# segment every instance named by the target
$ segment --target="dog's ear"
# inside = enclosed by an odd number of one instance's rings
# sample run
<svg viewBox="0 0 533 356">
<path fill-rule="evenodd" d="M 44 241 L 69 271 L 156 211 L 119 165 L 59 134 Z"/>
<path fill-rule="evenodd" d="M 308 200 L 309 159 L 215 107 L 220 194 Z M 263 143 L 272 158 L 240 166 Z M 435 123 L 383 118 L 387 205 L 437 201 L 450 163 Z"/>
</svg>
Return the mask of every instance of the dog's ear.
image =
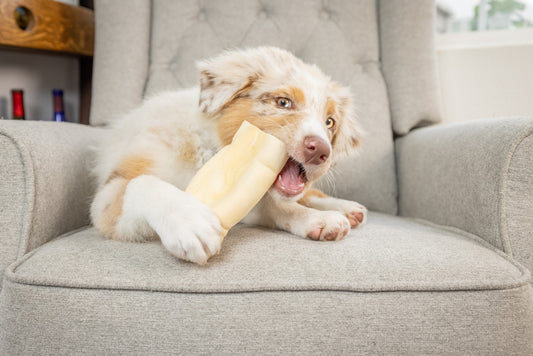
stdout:
<svg viewBox="0 0 533 356">
<path fill-rule="evenodd" d="M 260 73 L 259 64 L 253 58 L 249 58 L 251 53 L 244 51 L 229 51 L 211 59 L 204 60 L 196 63 L 198 69 L 200 74 L 200 91 L 199 106 L 202 111 L 207 114 L 213 114 L 218 112 L 234 99 L 245 94 L 259 77 Z"/>
<path fill-rule="evenodd" d="M 336 86 L 334 90 L 338 114 L 341 118 L 341 124 L 332 142 L 333 149 L 336 157 L 335 161 L 341 160 L 356 150 L 359 146 L 365 135 L 358 122 L 353 97 L 349 89 L 345 87 Z"/>
</svg>

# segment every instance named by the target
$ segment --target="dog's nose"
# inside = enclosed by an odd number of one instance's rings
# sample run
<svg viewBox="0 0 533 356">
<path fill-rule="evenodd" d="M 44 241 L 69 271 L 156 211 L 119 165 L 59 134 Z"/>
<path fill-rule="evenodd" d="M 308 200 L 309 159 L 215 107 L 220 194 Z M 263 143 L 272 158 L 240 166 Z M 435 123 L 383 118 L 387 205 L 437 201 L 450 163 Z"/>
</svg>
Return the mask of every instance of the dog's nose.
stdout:
<svg viewBox="0 0 533 356">
<path fill-rule="evenodd" d="M 321 138 L 317 136 L 307 136 L 304 140 L 304 153 L 305 163 L 315 164 L 316 165 L 324 163 L 328 158 L 330 154 L 330 148 L 328 142 Z"/>
</svg>

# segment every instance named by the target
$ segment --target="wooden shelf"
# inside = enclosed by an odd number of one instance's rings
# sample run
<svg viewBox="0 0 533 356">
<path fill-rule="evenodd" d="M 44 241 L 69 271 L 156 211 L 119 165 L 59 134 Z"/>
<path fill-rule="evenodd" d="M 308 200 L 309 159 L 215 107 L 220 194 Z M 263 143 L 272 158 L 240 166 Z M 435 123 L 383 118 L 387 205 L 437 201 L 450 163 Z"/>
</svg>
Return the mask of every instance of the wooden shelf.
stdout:
<svg viewBox="0 0 533 356">
<path fill-rule="evenodd" d="M 0 48 L 11 49 L 24 49 L 37 50 L 93 57 L 94 45 L 94 12 L 87 8 L 69 5 L 49 0 L 0 0 Z M 24 30 L 19 27 L 15 19 L 15 11 L 18 6 L 22 6 L 31 12 L 29 26 Z"/>
</svg>

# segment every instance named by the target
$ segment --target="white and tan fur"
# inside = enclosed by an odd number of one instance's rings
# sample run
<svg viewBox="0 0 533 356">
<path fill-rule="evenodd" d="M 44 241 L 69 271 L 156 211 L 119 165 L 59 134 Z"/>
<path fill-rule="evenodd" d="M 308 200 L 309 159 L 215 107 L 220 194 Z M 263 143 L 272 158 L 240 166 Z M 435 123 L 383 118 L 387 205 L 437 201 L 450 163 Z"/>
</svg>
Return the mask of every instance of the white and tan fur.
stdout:
<svg viewBox="0 0 533 356">
<path fill-rule="evenodd" d="M 357 147 L 360 137 L 349 90 L 334 82 L 316 67 L 304 63 L 286 51 L 271 47 L 262 47 L 254 49 L 226 52 L 217 57 L 198 63 L 200 74 L 200 86 L 186 90 L 162 93 L 148 100 L 140 107 L 115 122 L 98 150 L 95 172 L 98 180 L 98 190 L 91 207 L 91 217 L 96 228 L 106 237 L 126 241 L 142 241 L 158 239 L 174 256 L 203 265 L 210 256 L 218 253 L 221 247 L 219 235 L 221 228 L 217 218 L 209 208 L 184 190 L 196 171 L 224 145 L 229 142 L 244 119 L 285 142 L 289 154 L 305 168 L 306 182 L 302 192 L 290 196 L 273 186 L 243 222 L 286 230 L 294 234 L 318 240 L 337 240 L 343 238 L 351 228 L 361 225 L 366 220 L 366 209 L 358 203 L 329 197 L 319 191 L 311 189 L 312 184 Z M 318 164 L 306 163 L 302 151 L 302 142 L 309 136 L 317 137 L 327 143 L 330 153 L 326 160 Z"/>
</svg>

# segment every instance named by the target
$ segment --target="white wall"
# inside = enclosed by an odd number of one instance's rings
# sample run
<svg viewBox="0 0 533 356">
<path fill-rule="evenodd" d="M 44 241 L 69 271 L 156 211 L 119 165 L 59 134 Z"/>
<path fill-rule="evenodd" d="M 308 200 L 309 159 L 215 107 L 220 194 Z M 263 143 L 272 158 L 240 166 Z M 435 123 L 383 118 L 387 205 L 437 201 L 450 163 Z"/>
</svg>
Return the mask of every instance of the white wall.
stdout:
<svg viewBox="0 0 533 356">
<path fill-rule="evenodd" d="M 79 122 L 79 68 L 78 59 L 74 57 L 48 54 L 41 54 L 13 51 L 0 51 L 0 117 L 12 118 L 11 89 L 24 89 L 24 99 L 26 119 L 33 120 L 53 120 L 52 88 L 59 88 L 64 90 L 64 104 L 67 121 Z"/>
<path fill-rule="evenodd" d="M 453 122 L 502 116 L 519 115 L 533 116 L 533 30 L 516 30 L 512 31 L 492 31 L 472 33 L 449 34 L 437 36 L 437 53 L 442 99 L 443 114 L 445 122 Z"/>
</svg>

